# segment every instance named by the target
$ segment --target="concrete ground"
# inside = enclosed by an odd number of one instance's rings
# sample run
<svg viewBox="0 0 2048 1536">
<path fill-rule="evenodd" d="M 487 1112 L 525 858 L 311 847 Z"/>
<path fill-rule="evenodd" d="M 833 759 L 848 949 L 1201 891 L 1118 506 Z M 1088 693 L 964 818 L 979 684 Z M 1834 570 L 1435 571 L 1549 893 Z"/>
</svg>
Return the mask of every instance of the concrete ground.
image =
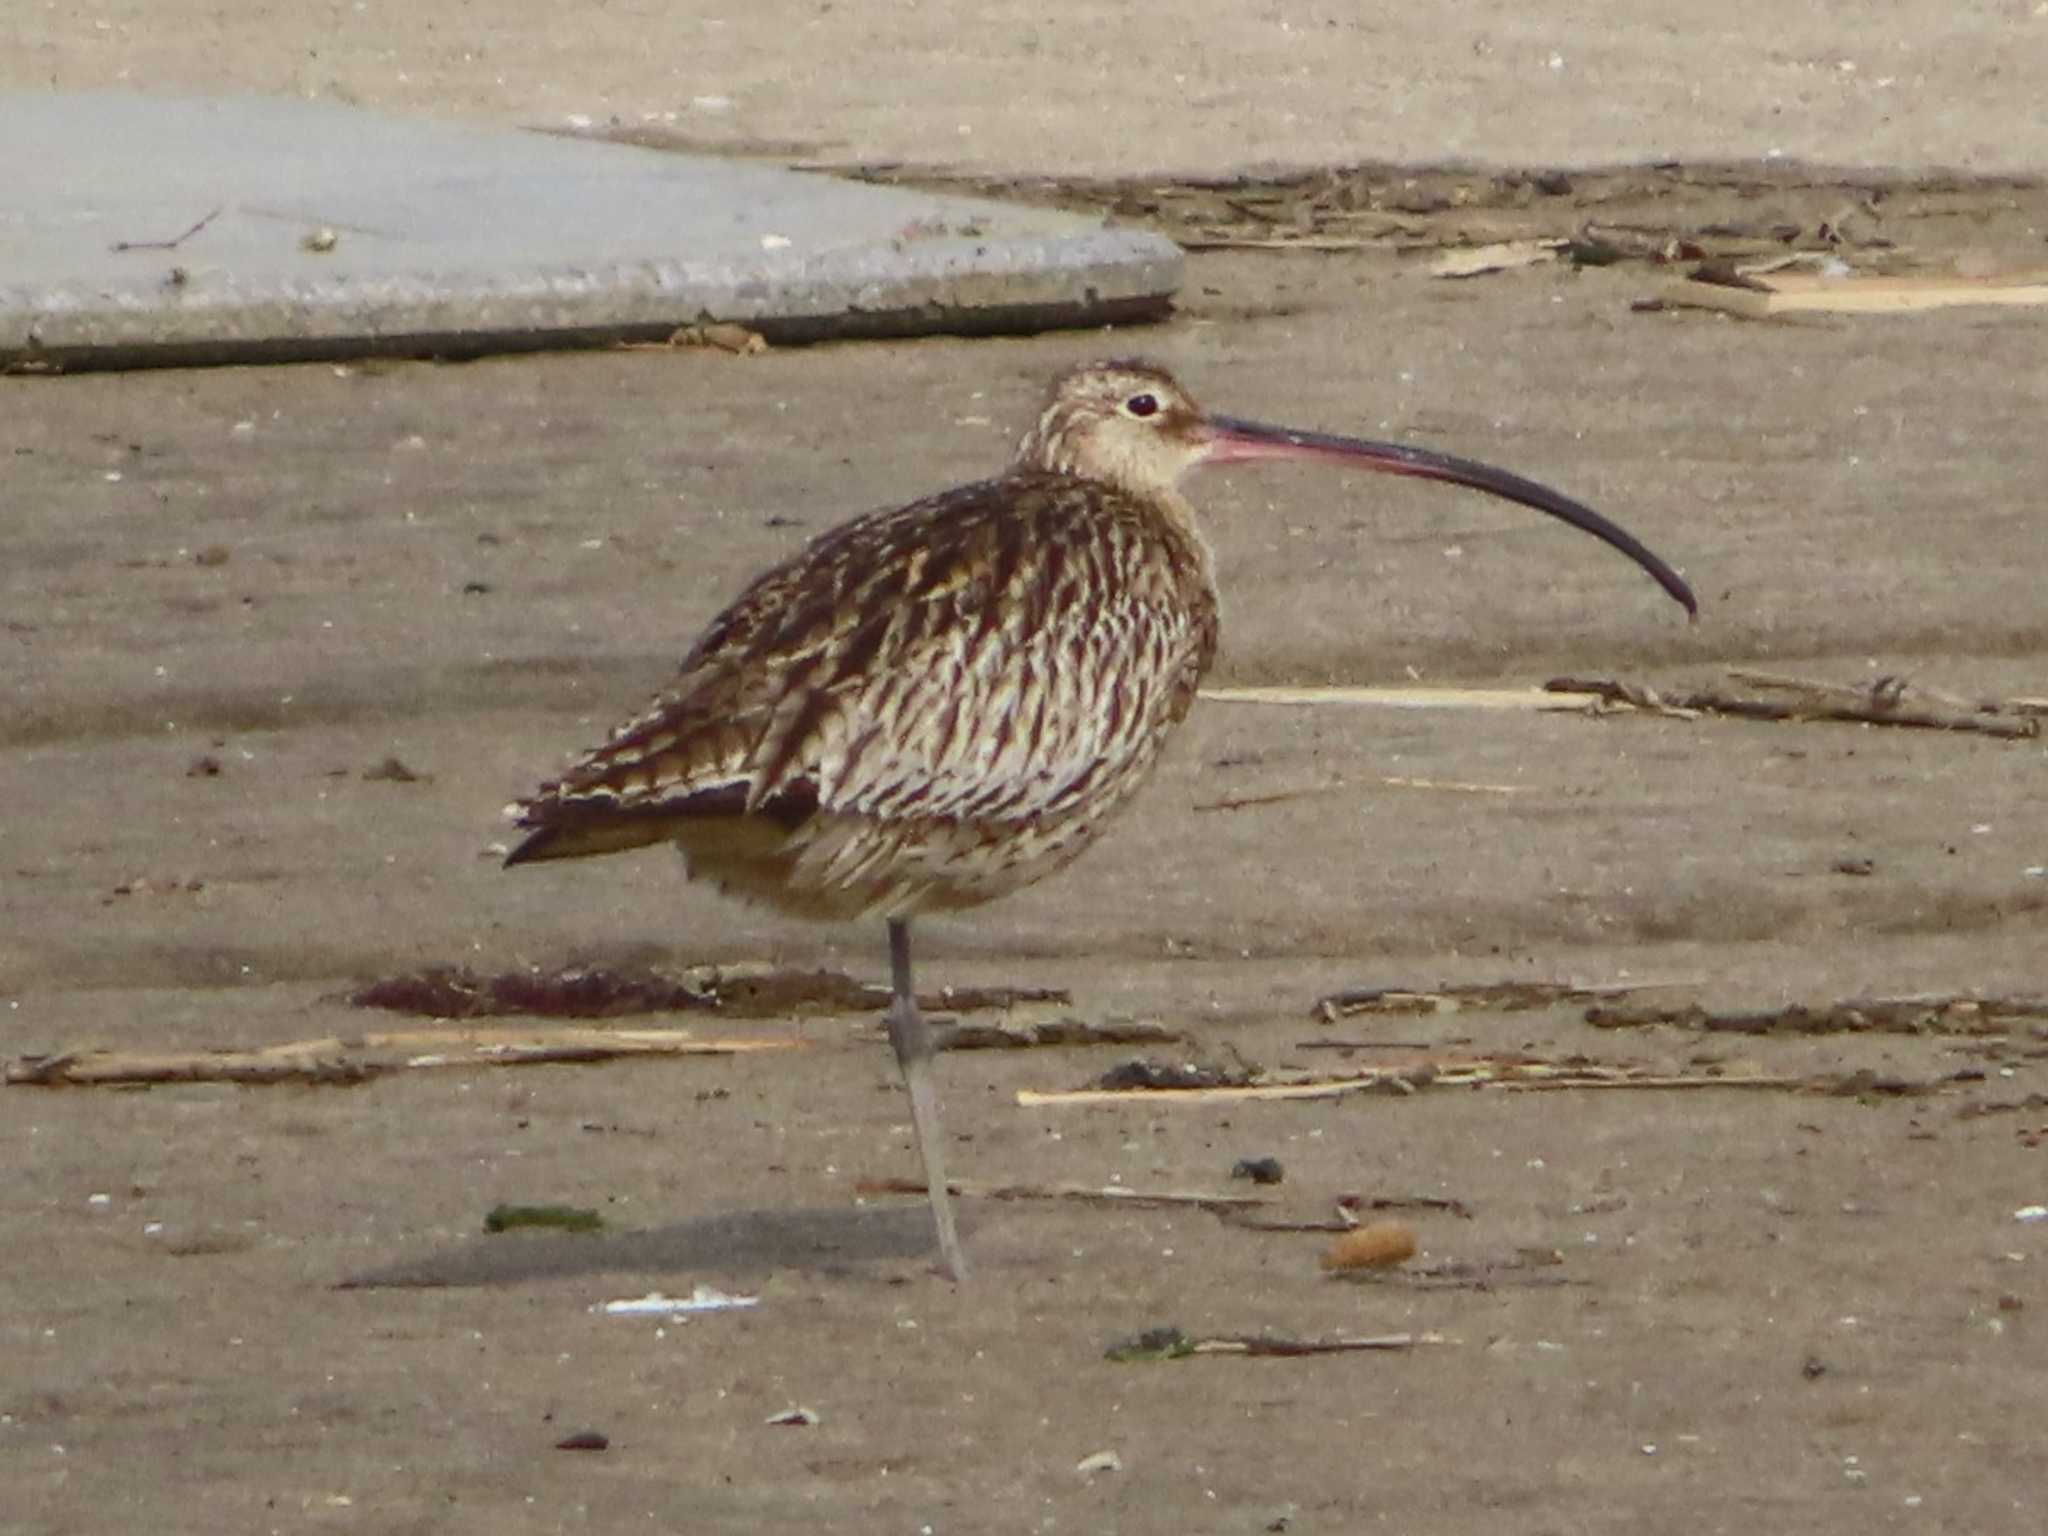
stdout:
<svg viewBox="0 0 2048 1536">
<path fill-rule="evenodd" d="M 1160 317 L 1181 280 L 1180 250 L 1164 235 L 1052 209 L 872 185 L 750 161 L 505 128 L 435 122 L 318 101 L 25 90 L 0 93 L 0 157 L 15 168 L 0 189 L 0 370 L 38 372 L 387 355 L 438 357 L 662 340 L 717 324 L 739 344 L 1084 326 Z"/>
<path fill-rule="evenodd" d="M 719 7 L 632 0 L 573 5 L 531 0 L 482 5 L 364 0 L 103 0 L 89 7 L 17 6 L 0 64 L 0 86 L 273 93 L 499 123 L 660 124 L 702 141 L 825 160 L 897 159 L 1015 173 L 1212 173 L 1249 164 L 1476 159 L 1514 166 L 1768 156 L 1860 165 L 2036 170 L 2048 159 L 2048 123 L 2035 108 L 2048 53 L 2048 15 L 2035 0 L 1868 0 L 1811 9 L 1737 0 L 1705 9 L 1580 0 L 1565 4 L 1350 8 L 1291 0 L 1248 6 L 1201 0 L 1165 11 L 1021 0 L 977 6 L 971 20 L 942 5 L 871 7 L 811 0 Z"/>
<path fill-rule="evenodd" d="M 401 1074 L 362 1085 L 0 1091 L 0 1531 L 1167 1530 L 2034 1532 L 2048 1370 L 2042 1030 L 1798 1036 L 1588 1028 L 1580 1006 L 1318 1022 L 1310 1004 L 1335 988 L 1510 980 L 1637 982 L 1720 1011 L 1918 991 L 2040 997 L 2048 887 L 2042 741 L 1837 725 L 1208 704 L 1111 840 L 1055 882 L 920 931 L 924 981 L 1064 986 L 1084 1017 L 1154 1016 L 1191 1033 L 1174 1055 L 1308 1072 L 1465 1049 L 1642 1064 L 1673 1073 L 1869 1074 L 1857 1093 L 1445 1090 L 1312 1103 L 1024 1108 L 1017 1090 L 1080 1087 L 1131 1048 L 949 1054 L 938 1073 L 959 1178 L 1234 1190 L 1238 1158 L 1281 1158 L 1273 1215 L 1319 1222 L 1341 1196 L 1462 1201 L 1405 1212 L 1423 1250 L 1406 1271 L 1357 1285 L 1320 1274 L 1320 1234 L 1249 1231 L 1203 1211 L 968 1201 L 975 1280 L 956 1289 L 915 1252 L 916 1202 L 857 1201 L 856 1181 L 915 1171 L 902 1096 L 870 1020 L 814 1014 L 717 1026 L 804 1042 L 767 1056 Z M 1219 681 L 1523 684 L 1571 671 L 1683 686 L 1741 666 L 1858 682 L 1899 673 L 1973 698 L 2044 695 L 2041 322 L 2027 309 L 1765 325 L 1630 307 L 1663 279 L 1644 263 L 1439 282 L 1389 242 L 1349 250 L 1196 252 L 1177 317 L 1147 330 L 720 353 L 610 350 L 459 365 L 344 363 L 0 380 L 5 497 L 0 740 L 0 1030 L 10 1059 L 63 1048 L 257 1046 L 390 1024 L 341 1000 L 356 983 L 422 966 L 771 960 L 881 976 L 880 934 L 782 923 L 685 884 L 662 855 L 502 873 L 496 811 L 639 704 L 738 581 L 833 521 L 997 466 L 1057 367 L 1112 350 L 1156 355 L 1218 410 L 1426 442 L 1507 465 L 1587 499 L 1683 568 L 1704 600 L 1695 626 L 1611 553 L 1531 515 L 1443 490 L 1297 469 L 1222 472 L 1194 484 L 1227 595 Z M 1184 7 L 1159 28 L 1059 5 L 945 30 L 936 13 L 364 4 L 14 13 L 2 84 L 296 90 L 501 124 L 652 112 L 809 155 L 961 161 L 1033 172 L 1472 154 L 1515 165 L 1772 149 L 1901 168 L 1878 225 L 1930 266 L 2027 258 L 2048 229 L 2034 188 L 1940 185 L 1914 168 L 2048 165 L 2016 93 L 2048 23 L 2029 7 L 1857 7 L 1816 22 L 1765 10 L 1467 8 L 1360 33 L 1309 7 Z M 1116 1363 L 1111 1343 L 1159 1324 L 1201 1335 L 1441 1334 L 1411 1354 Z M 593 1314 L 595 1303 L 704 1282 L 762 1297 L 758 1309 L 665 1324 Z M 566 1202 L 606 1215 L 594 1238 L 484 1237 L 498 1201 Z M 1728 222 L 1723 204 L 1679 186 L 1654 215 L 1675 231 Z M 335 1289 L 393 1267 L 477 1285 Z M 1797 196 L 1720 190 L 1768 226 Z M 1577 187 L 1552 212 L 1568 226 L 1603 216 Z"/>
</svg>

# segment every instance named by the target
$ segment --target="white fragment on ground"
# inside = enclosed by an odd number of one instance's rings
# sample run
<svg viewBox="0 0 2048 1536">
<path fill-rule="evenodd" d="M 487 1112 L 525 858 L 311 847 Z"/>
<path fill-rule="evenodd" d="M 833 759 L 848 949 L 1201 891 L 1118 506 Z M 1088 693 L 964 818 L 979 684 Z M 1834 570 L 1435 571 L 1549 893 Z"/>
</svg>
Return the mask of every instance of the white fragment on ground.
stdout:
<svg viewBox="0 0 2048 1536">
<path fill-rule="evenodd" d="M 1092 1454 L 1077 1462 L 1075 1469 L 1076 1473 L 1085 1476 L 1103 1472 L 1117 1472 L 1123 1470 L 1123 1464 L 1119 1455 L 1114 1450 L 1103 1450 Z"/>
<path fill-rule="evenodd" d="M 759 1297 L 731 1295 L 708 1286 L 698 1285 L 688 1298 L 673 1298 L 658 1292 L 651 1292 L 639 1298 L 613 1300 L 594 1307 L 590 1310 L 613 1316 L 655 1316 L 668 1317 L 698 1313 L 750 1308 L 759 1305 Z"/>
<path fill-rule="evenodd" d="M 2013 1213 L 2015 1221 L 2026 1222 L 2035 1222 L 2048 1221 L 2048 1206 L 2035 1204 L 2019 1208 Z"/>
<path fill-rule="evenodd" d="M 1538 239 L 1489 244 L 1447 251 L 1429 265 L 1429 275 L 1440 278 L 1466 278 L 1558 260 L 1569 242 L 1559 239 Z"/>
<path fill-rule="evenodd" d="M 771 1426 L 811 1427 L 820 1423 L 820 1416 L 814 1411 L 806 1407 L 799 1406 L 786 1409 L 765 1419 L 764 1423 Z"/>
</svg>

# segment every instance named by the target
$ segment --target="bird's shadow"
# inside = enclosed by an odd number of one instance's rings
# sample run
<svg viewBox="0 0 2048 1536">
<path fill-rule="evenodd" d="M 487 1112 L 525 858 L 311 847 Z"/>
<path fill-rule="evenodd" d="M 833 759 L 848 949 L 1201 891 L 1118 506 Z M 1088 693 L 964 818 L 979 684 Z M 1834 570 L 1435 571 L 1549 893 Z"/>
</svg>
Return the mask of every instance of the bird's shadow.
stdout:
<svg viewBox="0 0 2048 1536">
<path fill-rule="evenodd" d="M 602 1273 L 676 1277 L 699 1273 L 791 1269 L 837 1270 L 934 1256 L 936 1248 L 931 1212 L 922 1205 L 723 1212 L 650 1229 L 588 1233 L 515 1232 L 480 1238 L 437 1253 L 349 1276 L 337 1282 L 336 1289 L 505 1285 Z"/>
</svg>

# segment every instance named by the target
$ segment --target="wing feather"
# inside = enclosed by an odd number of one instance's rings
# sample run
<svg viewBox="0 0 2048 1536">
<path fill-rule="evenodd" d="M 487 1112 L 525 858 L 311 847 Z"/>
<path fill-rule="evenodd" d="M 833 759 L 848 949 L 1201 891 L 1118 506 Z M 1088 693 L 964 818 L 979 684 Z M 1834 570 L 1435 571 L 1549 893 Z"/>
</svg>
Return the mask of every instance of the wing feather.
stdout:
<svg viewBox="0 0 2048 1536">
<path fill-rule="evenodd" d="M 1167 728 L 1185 712 L 1216 642 L 1205 552 L 1154 506 L 1054 473 L 1016 472 L 841 525 L 758 578 L 697 639 L 670 689 L 567 773 L 516 808 L 536 857 L 577 853 L 578 831 L 616 847 L 619 822 L 638 824 L 654 842 L 694 815 L 726 816 L 798 805 L 860 817 L 1007 823 L 1059 815 L 1080 803 L 1103 775 L 1147 766 Z"/>
</svg>

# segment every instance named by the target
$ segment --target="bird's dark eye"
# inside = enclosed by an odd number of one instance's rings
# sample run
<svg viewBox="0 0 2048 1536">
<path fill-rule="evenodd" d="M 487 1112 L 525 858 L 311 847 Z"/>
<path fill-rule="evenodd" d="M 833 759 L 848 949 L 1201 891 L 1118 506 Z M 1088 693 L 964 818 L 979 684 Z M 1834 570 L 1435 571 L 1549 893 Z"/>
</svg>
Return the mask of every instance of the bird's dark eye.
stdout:
<svg viewBox="0 0 2048 1536">
<path fill-rule="evenodd" d="M 1160 408 L 1158 398 L 1150 393 L 1139 393 L 1128 398 L 1124 407 L 1133 417 L 1146 418 L 1155 415 Z"/>
</svg>

